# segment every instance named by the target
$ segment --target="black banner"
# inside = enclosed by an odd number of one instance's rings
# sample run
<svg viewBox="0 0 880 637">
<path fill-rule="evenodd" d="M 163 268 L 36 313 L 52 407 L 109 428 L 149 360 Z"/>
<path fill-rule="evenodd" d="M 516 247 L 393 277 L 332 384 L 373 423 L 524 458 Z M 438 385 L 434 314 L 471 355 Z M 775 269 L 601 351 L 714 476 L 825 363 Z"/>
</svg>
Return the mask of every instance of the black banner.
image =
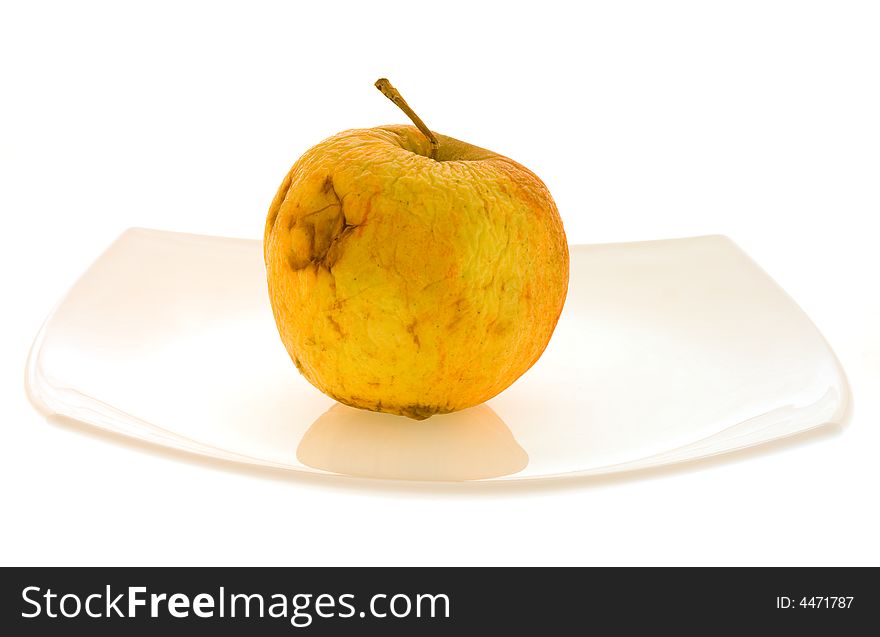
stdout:
<svg viewBox="0 0 880 637">
<path fill-rule="evenodd" d="M 816 630 L 836 634 L 876 624 L 880 590 L 874 569 L 812 568 L 759 569 L 683 568 L 559 569 L 541 568 L 451 569 L 349 568 L 272 569 L 268 568 L 79 568 L 3 569 L 2 596 L 2 628 L 5 635 L 48 635 L 79 631 L 91 635 L 119 635 L 130 629 L 171 635 L 250 634 L 271 635 L 324 634 L 443 635 L 479 630 L 511 631 L 515 634 L 567 634 L 593 630 L 616 634 L 639 630 L 712 633 L 740 629 L 767 635 L 769 630 Z"/>
</svg>

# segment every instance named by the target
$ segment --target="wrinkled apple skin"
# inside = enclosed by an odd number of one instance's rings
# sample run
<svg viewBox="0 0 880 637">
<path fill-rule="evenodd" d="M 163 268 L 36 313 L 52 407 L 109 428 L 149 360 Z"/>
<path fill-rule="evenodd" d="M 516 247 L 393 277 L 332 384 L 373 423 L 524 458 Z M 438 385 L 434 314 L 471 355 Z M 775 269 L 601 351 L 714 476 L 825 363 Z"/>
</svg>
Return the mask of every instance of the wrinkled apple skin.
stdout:
<svg viewBox="0 0 880 637">
<path fill-rule="evenodd" d="M 439 134 L 440 146 L 436 159 L 430 158 L 428 140 L 413 126 L 387 126 L 341 132 L 307 151 L 289 171 L 272 202 L 265 227 L 264 252 L 271 305 L 282 340 L 296 367 L 313 385 L 336 400 L 355 407 L 422 419 L 480 404 L 504 390 L 535 363 L 548 344 L 565 301 L 569 274 L 569 254 L 561 219 L 548 189 L 536 175 L 511 159 Z"/>
</svg>

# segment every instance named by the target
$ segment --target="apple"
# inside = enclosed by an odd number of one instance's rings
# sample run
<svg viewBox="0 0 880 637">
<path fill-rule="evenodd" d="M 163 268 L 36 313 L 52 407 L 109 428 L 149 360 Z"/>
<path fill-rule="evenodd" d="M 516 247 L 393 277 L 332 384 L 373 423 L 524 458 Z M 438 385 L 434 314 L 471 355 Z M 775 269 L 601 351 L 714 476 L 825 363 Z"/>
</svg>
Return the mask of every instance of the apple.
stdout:
<svg viewBox="0 0 880 637">
<path fill-rule="evenodd" d="M 282 341 L 298 370 L 316 387 L 343 404 L 420 419 L 480 404 L 507 388 L 537 361 L 551 338 L 567 294 L 570 257 L 562 222 L 549 190 L 536 175 L 512 159 L 429 130 L 386 79 L 375 85 L 405 112 L 416 125 L 392 125 L 344 131 L 307 150 L 287 173 L 270 207 L 265 227 L 264 252 L 270 301 Z"/>
</svg>

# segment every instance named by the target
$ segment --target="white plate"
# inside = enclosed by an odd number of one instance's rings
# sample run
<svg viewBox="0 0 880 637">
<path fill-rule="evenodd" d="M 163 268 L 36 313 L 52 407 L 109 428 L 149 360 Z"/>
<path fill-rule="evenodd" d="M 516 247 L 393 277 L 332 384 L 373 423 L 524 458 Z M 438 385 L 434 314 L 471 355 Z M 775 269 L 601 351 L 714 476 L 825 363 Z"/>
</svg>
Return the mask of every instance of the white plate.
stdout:
<svg viewBox="0 0 880 637">
<path fill-rule="evenodd" d="M 609 473 L 679 462 L 750 446 L 844 420 L 849 392 L 842 370 L 824 339 L 796 304 L 728 238 L 716 236 L 621 244 L 571 246 L 571 287 L 564 312 L 548 349 L 538 363 L 510 388 L 483 406 L 419 422 L 345 407 L 320 393 L 298 374 L 280 342 L 269 305 L 260 242 L 135 229 L 125 232 L 85 273 L 45 323 L 33 347 L 26 375 L 31 400 L 44 411 L 169 447 L 220 458 L 304 472 L 406 480 L 515 480 Z"/>
</svg>

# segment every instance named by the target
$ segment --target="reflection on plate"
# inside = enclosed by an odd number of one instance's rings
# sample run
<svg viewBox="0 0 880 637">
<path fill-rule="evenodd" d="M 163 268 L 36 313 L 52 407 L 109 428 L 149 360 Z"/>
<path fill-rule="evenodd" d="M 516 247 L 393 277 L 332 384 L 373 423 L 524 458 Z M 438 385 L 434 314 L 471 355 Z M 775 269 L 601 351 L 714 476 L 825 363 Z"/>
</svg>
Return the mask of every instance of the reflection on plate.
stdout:
<svg viewBox="0 0 880 637">
<path fill-rule="evenodd" d="M 338 406 L 299 376 L 280 342 L 268 303 L 260 242 L 134 229 L 123 234 L 88 270 L 47 320 L 33 347 L 27 370 L 28 393 L 40 409 L 137 438 L 213 457 L 304 472 L 404 480 L 522 480 L 568 475 L 592 475 L 670 464 L 750 446 L 844 420 L 849 392 L 836 358 L 811 322 L 788 296 L 727 238 L 716 236 L 621 244 L 572 246 L 570 295 L 551 344 L 539 362 L 510 388 L 481 407 L 420 422 Z"/>
<path fill-rule="evenodd" d="M 383 413 L 367 412 L 337 403 L 315 421 L 302 438 L 297 449 L 297 459 L 306 466 L 335 473 L 361 477 L 407 480 L 444 481 L 480 480 L 515 474 L 523 470 L 528 463 L 528 456 L 515 440 L 510 430 L 487 404 L 421 421 L 415 421 Z"/>
</svg>

